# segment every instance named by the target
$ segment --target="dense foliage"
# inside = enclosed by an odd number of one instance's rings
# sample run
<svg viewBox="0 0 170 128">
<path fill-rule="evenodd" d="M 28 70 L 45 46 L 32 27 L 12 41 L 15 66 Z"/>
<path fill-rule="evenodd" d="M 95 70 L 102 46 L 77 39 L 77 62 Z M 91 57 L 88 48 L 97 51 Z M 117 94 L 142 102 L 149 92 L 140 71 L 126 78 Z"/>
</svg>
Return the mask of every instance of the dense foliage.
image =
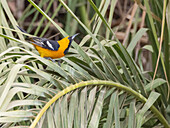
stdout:
<svg viewBox="0 0 170 128">
<path fill-rule="evenodd" d="M 31 0 L 25 1 L 15 0 L 16 4 L 9 0 L 1 0 L 0 7 L 0 110 L 0 127 L 4 128 L 27 127 L 31 126 L 32 128 L 36 125 L 43 128 L 62 128 L 81 127 L 98 128 L 96 127 L 111 128 L 113 127 L 120 128 L 124 127 L 133 128 L 169 127 L 170 121 L 170 73 L 169 69 L 170 65 L 170 1 L 164 0 L 165 1 L 146 0 L 140 1 L 118 0 L 87 0 L 71 0 L 65 1 L 61 0 L 57 1 L 51 0 Z M 61 66 L 46 59 L 40 57 L 34 47 L 29 42 L 25 41 L 24 34 L 17 29 L 18 25 L 25 29 L 31 35 L 48 38 L 58 33 L 53 39 L 61 39 L 63 36 L 72 35 L 77 32 L 81 34 L 72 42 L 72 47 L 69 52 L 65 57 L 61 58 L 62 62 Z"/>
</svg>

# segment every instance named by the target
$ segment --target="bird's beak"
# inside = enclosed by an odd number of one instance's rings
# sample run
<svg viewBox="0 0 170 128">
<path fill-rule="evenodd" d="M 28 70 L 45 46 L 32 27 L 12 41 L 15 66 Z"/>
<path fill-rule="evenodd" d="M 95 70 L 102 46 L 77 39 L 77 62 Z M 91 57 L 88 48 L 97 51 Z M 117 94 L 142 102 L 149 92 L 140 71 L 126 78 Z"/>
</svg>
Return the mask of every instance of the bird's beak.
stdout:
<svg viewBox="0 0 170 128">
<path fill-rule="evenodd" d="M 78 33 L 74 35 L 71 37 L 72 40 L 78 35 L 80 34 Z"/>
</svg>

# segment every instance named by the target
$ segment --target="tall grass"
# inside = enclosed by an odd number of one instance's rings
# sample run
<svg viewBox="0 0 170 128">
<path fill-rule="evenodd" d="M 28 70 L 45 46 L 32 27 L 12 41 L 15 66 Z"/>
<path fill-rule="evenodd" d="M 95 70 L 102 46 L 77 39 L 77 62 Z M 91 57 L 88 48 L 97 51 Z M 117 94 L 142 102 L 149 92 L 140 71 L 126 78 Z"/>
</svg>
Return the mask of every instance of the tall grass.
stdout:
<svg viewBox="0 0 170 128">
<path fill-rule="evenodd" d="M 133 2 L 125 1 L 123 6 L 121 2 L 116 0 L 86 1 L 67 1 L 59 0 L 58 2 L 54 1 L 44 0 L 38 1 L 28 0 L 28 5 L 22 15 L 17 22 L 12 13 L 6 0 L 1 2 L 0 11 L 1 18 L 0 22 L 0 83 L 0 126 L 5 128 L 12 127 L 47 127 L 51 128 L 60 127 L 68 128 L 73 127 L 104 127 L 102 128 L 114 127 L 118 128 L 125 127 L 164 127 L 169 128 L 169 102 L 169 83 L 170 79 L 169 68 L 169 52 L 170 48 L 169 41 L 170 38 L 169 15 L 164 15 L 169 13 L 168 1 L 144 1 L 143 4 L 139 1 Z M 20 25 L 33 35 L 47 38 L 58 33 L 62 33 L 54 39 L 59 39 L 64 36 L 71 35 L 77 32 L 81 33 L 79 37 L 72 43 L 72 47 L 69 52 L 65 57 L 61 58 L 62 62 L 61 67 L 57 64 L 40 57 L 35 49 L 24 38 L 24 33 L 19 32 L 16 26 Z M 112 18 L 117 16 L 123 18 L 119 26 L 113 26 L 115 20 Z M 142 40 L 146 40 L 148 36 L 147 44 L 142 44 Z M 144 62 L 148 58 L 153 61 Z M 143 55 L 147 51 L 148 56 Z M 148 69 L 146 65 L 153 67 Z M 118 15 L 117 11 L 122 15 Z"/>
</svg>

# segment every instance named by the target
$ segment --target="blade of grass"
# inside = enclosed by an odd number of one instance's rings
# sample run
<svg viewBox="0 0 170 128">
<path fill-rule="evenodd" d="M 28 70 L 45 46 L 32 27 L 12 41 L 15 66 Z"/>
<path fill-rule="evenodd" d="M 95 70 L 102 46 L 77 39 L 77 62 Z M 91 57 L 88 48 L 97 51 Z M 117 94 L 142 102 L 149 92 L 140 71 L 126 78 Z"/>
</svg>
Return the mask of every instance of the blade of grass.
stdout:
<svg viewBox="0 0 170 128">
<path fill-rule="evenodd" d="M 38 17 L 39 13 L 39 11 L 36 11 L 32 19 L 30 24 L 29 25 L 29 26 L 26 31 L 29 33 L 31 30 L 33 25 Z M 46 0 L 40 0 L 39 5 L 40 8 L 44 6 L 43 5 L 48 1 Z"/>
<path fill-rule="evenodd" d="M 118 0 L 112 0 L 110 6 L 110 10 L 109 15 L 108 24 L 110 27 L 111 28 L 112 21 L 113 19 L 113 15 L 116 4 Z M 106 29 L 106 39 L 109 39 L 110 33 L 110 31 L 107 27 Z"/>
<path fill-rule="evenodd" d="M 52 22 L 48 22 L 44 29 L 43 30 L 40 35 L 40 37 L 44 36 L 44 35 L 49 27 L 51 23 Z M 57 8 L 54 12 L 51 18 L 53 20 L 57 14 L 61 7 L 62 6 L 61 3 L 60 3 Z"/>
<path fill-rule="evenodd" d="M 22 118 L 27 117 L 32 117 L 33 115 L 34 114 L 30 111 L 18 110 L 14 111 L 10 111 L 4 112 L 0 112 L 0 117 L 24 117 Z M 1 121 L 0 120 L 0 122 L 1 122 Z"/>
<path fill-rule="evenodd" d="M 74 27 L 72 26 L 72 22 L 73 20 L 70 14 L 68 12 L 67 15 L 66 18 L 67 16 L 66 20 L 65 31 L 70 34 L 74 34 L 72 33 L 70 33 L 70 26 Z M 78 1 L 79 0 L 76 0 L 72 1 L 68 1 L 68 5 L 70 9 L 74 12 L 75 12 L 76 8 L 76 4 Z"/>
<path fill-rule="evenodd" d="M 18 106 L 24 106 L 29 105 L 33 105 L 37 106 L 44 105 L 44 102 L 39 100 L 28 100 L 24 99 L 26 100 L 17 100 L 11 101 L 6 109 L 7 110 L 13 109 Z"/>
<path fill-rule="evenodd" d="M 106 92 L 106 88 L 103 88 L 100 92 L 99 96 L 96 103 L 95 108 L 94 108 L 92 116 L 88 126 L 88 128 L 98 128 L 99 124 L 100 117 L 102 112 L 103 103 L 104 99 L 104 96 Z"/>
<path fill-rule="evenodd" d="M 161 51 L 161 46 L 163 45 L 159 44 L 161 45 L 159 46 L 158 38 L 156 32 L 156 30 L 154 24 L 153 18 L 152 18 L 150 9 L 149 4 L 147 0 L 145 0 L 144 3 L 146 7 L 147 12 L 149 19 L 149 20 L 152 30 L 155 42 L 156 45 L 159 52 L 158 59 L 157 60 L 157 64 L 154 75 L 153 80 L 155 77 L 158 65 L 159 59 L 160 57 L 161 61 L 161 62 L 164 73 L 166 80 L 168 81 L 166 73 L 164 61 L 162 55 L 161 53 L 160 55 Z M 162 30 L 160 42 L 161 43 L 162 43 L 163 38 L 163 34 L 165 21 L 165 16 L 166 4 L 166 0 L 165 0 L 164 5 L 163 22 L 162 20 Z M 169 84 L 167 81 L 168 87 L 169 89 Z"/>
<path fill-rule="evenodd" d="M 71 95 L 71 99 L 69 105 L 69 110 L 68 114 L 69 112 L 68 117 L 68 128 L 72 128 L 73 127 L 73 123 L 75 118 L 73 117 L 75 117 L 75 113 L 76 109 L 75 104 L 77 107 L 78 102 L 77 104 L 78 100 L 78 91 L 77 90 Z"/>
<path fill-rule="evenodd" d="M 68 97 L 68 94 L 66 94 L 63 98 L 61 102 L 61 112 L 60 110 L 61 114 L 61 121 L 63 125 L 63 128 L 67 128 L 68 126 L 67 122 L 68 122 L 67 114 L 68 112 L 68 99 L 67 101 Z"/>
<path fill-rule="evenodd" d="M 81 121 L 80 126 L 82 128 L 86 128 L 87 126 L 87 87 L 85 87 L 81 92 L 80 96 L 79 111 L 81 112 L 80 115 L 80 123 Z"/>
<path fill-rule="evenodd" d="M 108 7 L 110 4 L 110 0 L 106 0 L 108 1 L 103 2 L 103 5 L 99 5 L 102 6 L 101 15 L 104 17 L 108 8 Z M 99 17 L 98 20 L 97 18 L 98 22 L 96 22 L 96 25 L 94 31 L 94 35 L 98 35 L 96 34 L 98 33 L 100 28 L 101 28 L 102 21 Z M 94 43 L 94 40 L 92 40 L 90 44 L 90 47 L 92 47 Z M 102 2 L 100 3 L 102 4 Z M 98 16 L 98 15 L 97 14 L 97 16 Z"/>
<path fill-rule="evenodd" d="M 91 75 L 85 70 L 78 65 L 72 61 L 70 61 L 70 60 L 66 58 L 62 58 L 63 60 L 72 66 L 83 74 L 85 75 L 86 79 L 90 80 L 93 79 Z"/>
<path fill-rule="evenodd" d="M 141 118 L 145 115 L 143 114 L 147 112 L 147 111 L 154 103 L 160 95 L 161 94 L 152 91 L 147 101 L 144 106 L 137 115 L 137 128 L 141 128 L 143 122 L 142 119 L 144 118 Z"/>
<path fill-rule="evenodd" d="M 97 91 L 97 87 L 95 87 L 90 90 L 88 99 L 87 104 L 88 104 L 87 107 L 87 111 L 88 123 L 89 121 L 91 116 L 95 103 L 95 101 L 96 97 L 95 98 Z"/>
<path fill-rule="evenodd" d="M 114 109 L 116 97 L 117 93 L 113 93 L 111 96 L 110 103 L 109 102 L 109 107 L 107 116 L 106 123 L 104 127 L 105 128 L 112 128 L 113 123 L 114 119 Z"/>
<path fill-rule="evenodd" d="M 114 108 L 115 108 L 114 111 L 115 127 L 118 128 L 120 128 L 120 122 L 119 118 L 120 120 L 120 116 L 119 113 L 120 115 L 119 110 L 120 112 L 119 107 L 119 100 L 118 102 L 119 98 L 118 100 L 118 93 L 116 96 Z"/>
<path fill-rule="evenodd" d="M 44 16 L 58 29 L 58 30 L 63 34 L 61 35 L 68 36 L 64 30 L 58 25 L 45 13 L 44 13 L 42 9 L 35 4 L 32 0 L 28 0 L 30 3 L 31 4 Z"/>
<path fill-rule="evenodd" d="M 141 28 L 135 35 L 129 44 L 127 48 L 127 51 L 130 53 L 128 54 L 132 54 L 133 51 L 137 43 L 146 32 L 148 29 L 146 28 Z"/>
<path fill-rule="evenodd" d="M 128 128 L 135 128 L 135 112 L 136 114 L 135 109 L 136 109 L 135 106 L 135 101 L 134 101 L 130 103 L 129 114 L 128 124 Z"/>
<path fill-rule="evenodd" d="M 4 123 L 5 122 L 10 123 L 14 122 L 18 123 L 18 122 L 30 120 L 32 118 L 24 117 L 0 117 L 0 123 Z"/>
<path fill-rule="evenodd" d="M 42 17 L 38 25 L 38 28 L 37 26 L 35 33 L 34 31 L 34 35 L 37 35 L 40 29 L 43 24 L 43 22 L 45 19 L 45 17 Z M 46 15 L 48 13 L 54 1 L 55 0 L 51 0 L 48 5 L 46 10 L 45 11 Z M 41 7 L 40 5 L 39 7 Z M 37 20 L 37 17 L 36 18 Z M 34 22 L 33 21 L 33 23 L 34 23 Z"/>
<path fill-rule="evenodd" d="M 47 124 L 48 128 L 56 128 L 54 122 L 54 118 L 52 118 L 53 116 L 52 110 L 50 108 L 47 112 L 47 118 L 48 126 Z"/>
<path fill-rule="evenodd" d="M 25 87 L 15 87 L 11 89 L 7 92 L 10 92 L 7 94 L 5 99 L 0 107 L 0 111 L 3 112 L 5 112 L 7 109 L 9 104 L 16 94 L 20 92 L 26 93 L 39 96 L 44 97 L 48 96 L 50 95 L 49 90 L 46 89 L 42 87 L 35 85 L 30 85 L 28 86 L 27 84 L 23 83 L 21 84 Z"/>
<path fill-rule="evenodd" d="M 170 62 L 169 64 L 170 57 L 169 53 L 170 47 L 170 0 L 167 5 L 166 14 L 166 19 L 167 27 L 165 25 L 165 29 L 166 31 L 166 27 L 168 30 L 168 32 L 165 31 L 165 38 L 164 37 L 165 41 L 167 39 L 169 40 L 164 42 L 166 42 L 164 48 L 165 46 L 165 64 L 167 71 L 168 82 L 170 83 L 170 72 L 168 71 L 170 67 Z"/>
<path fill-rule="evenodd" d="M 9 23 L 7 21 L 3 11 L 1 13 L 2 22 L 4 23 L 2 23 L 4 27 L 9 28 L 9 24 L 8 26 Z M 10 30 L 6 29 L 4 29 L 6 34 L 7 35 L 13 37 L 14 37 L 14 36 Z M 11 46 L 17 46 L 17 43 L 13 41 L 9 40 Z"/>
<path fill-rule="evenodd" d="M 13 16 L 13 15 L 10 10 L 8 4 L 6 0 L 2 1 L 4 2 L 1 2 L 2 5 L 4 10 L 5 10 L 6 13 L 10 21 L 15 29 L 17 29 L 18 24 Z M 17 33 L 20 39 L 24 40 L 23 34 L 22 36 L 20 33 L 19 33 Z"/>
<path fill-rule="evenodd" d="M 145 90 L 147 91 L 151 91 L 156 88 L 162 85 L 163 84 L 167 83 L 166 82 L 164 79 L 158 78 L 152 81 L 148 84 L 145 86 Z"/>
<path fill-rule="evenodd" d="M 59 101 L 56 101 L 54 110 L 54 114 L 55 118 L 53 119 L 55 119 L 55 123 L 57 128 L 62 128 L 61 114 L 60 110 L 61 108 L 61 100 L 57 100 Z M 56 119 L 56 117 L 57 117 L 57 118 Z"/>
<path fill-rule="evenodd" d="M 81 80 L 86 81 L 87 80 L 85 75 L 80 72 L 76 70 L 70 66 L 66 64 L 66 65 L 61 66 L 73 76 L 71 77 L 73 77 L 78 80 L 75 81 L 79 82 L 77 81 L 83 81 Z"/>
<path fill-rule="evenodd" d="M 0 100 L 0 111 L 2 111 L 2 105 L 11 87 L 11 86 L 15 79 L 17 75 L 17 73 L 18 73 L 20 69 L 23 65 L 17 64 L 19 65 L 15 65 L 11 70 L 7 79 L 7 82 L 6 80 L 4 87 L 5 85 L 5 87 L 1 95 Z"/>
</svg>

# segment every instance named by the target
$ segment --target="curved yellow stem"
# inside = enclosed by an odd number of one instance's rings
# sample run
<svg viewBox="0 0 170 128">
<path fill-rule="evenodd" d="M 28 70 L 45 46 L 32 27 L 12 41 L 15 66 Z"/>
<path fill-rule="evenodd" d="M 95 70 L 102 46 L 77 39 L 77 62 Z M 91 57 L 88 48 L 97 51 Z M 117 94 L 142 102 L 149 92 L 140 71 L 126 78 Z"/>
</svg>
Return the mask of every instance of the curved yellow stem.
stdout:
<svg viewBox="0 0 170 128">
<path fill-rule="evenodd" d="M 90 86 L 100 86 L 102 85 L 111 87 L 115 87 L 121 90 L 125 90 L 123 91 L 127 92 L 136 97 L 136 98 L 144 103 L 148 100 L 147 99 L 139 93 L 135 91 L 129 87 L 123 85 L 119 83 L 117 83 L 110 81 L 94 80 L 91 81 L 81 82 L 74 85 L 69 86 L 55 95 L 48 103 L 44 106 L 36 117 L 32 124 L 31 124 L 30 128 L 34 128 L 44 113 L 51 105 L 52 104 L 61 97 L 67 93 L 81 87 Z M 157 109 L 157 108 L 152 105 L 151 108 L 150 108 L 153 113 L 157 116 L 160 121 L 165 127 L 165 128 L 169 128 L 169 126 L 167 122 L 160 112 Z"/>
</svg>

